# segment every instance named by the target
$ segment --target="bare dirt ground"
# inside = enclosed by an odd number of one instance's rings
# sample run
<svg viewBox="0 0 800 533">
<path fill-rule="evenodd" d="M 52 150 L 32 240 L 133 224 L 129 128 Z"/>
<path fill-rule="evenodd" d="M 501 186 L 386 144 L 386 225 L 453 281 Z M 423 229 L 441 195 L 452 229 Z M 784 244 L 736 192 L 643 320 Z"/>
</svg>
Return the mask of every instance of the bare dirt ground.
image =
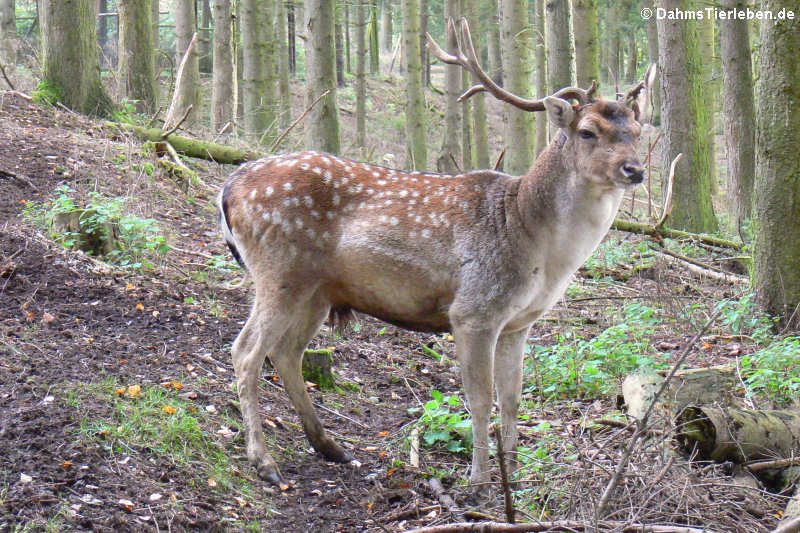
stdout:
<svg viewBox="0 0 800 533">
<path fill-rule="evenodd" d="M 292 486 L 284 492 L 260 482 L 245 459 L 228 350 L 248 313 L 249 297 L 246 288 L 223 288 L 239 274 L 221 274 L 205 265 L 206 255 L 228 257 L 217 231 L 211 193 L 197 192 L 190 199 L 163 176 L 149 177 L 132 163 L 153 157 L 140 152 L 137 143 L 102 128 L 97 122 L 0 94 L 0 172 L 0 193 L 0 531 L 394 531 L 464 519 L 441 505 L 426 479 L 436 472 L 458 505 L 502 518 L 501 490 L 489 501 L 476 502 L 466 497 L 461 481 L 468 471 L 468 455 L 424 450 L 420 469 L 409 467 L 405 437 L 417 416 L 407 412 L 430 398 L 430 389 L 458 393 L 461 381 L 452 358 L 445 365 L 426 355 L 422 345 L 432 344 L 453 358 L 453 346 L 445 337 L 410 333 L 366 318 L 342 337 L 325 328 L 313 342 L 313 347 L 333 347 L 338 380 L 356 384 L 357 391 L 312 392 L 326 428 L 361 460 L 361 468 L 327 463 L 311 452 L 277 379 L 266 369 L 261 403 L 270 448 Z M 174 248 L 161 265 L 142 271 L 121 271 L 51 241 L 43 231 L 20 217 L 26 202 L 47 200 L 62 183 L 83 194 L 92 191 L 139 198 L 135 208 L 159 221 Z M 747 501 L 735 500 L 723 486 L 722 468 L 667 467 L 652 450 L 635 455 L 631 476 L 611 508 L 611 519 L 710 525 L 718 531 L 767 531 L 784 502 L 759 494 Z M 529 418 L 521 426 L 521 444 L 534 449 L 542 438 L 539 421 L 549 420 L 557 433 L 572 439 L 583 455 L 569 460 L 567 450 L 552 452 L 562 464 L 563 507 L 571 518 L 585 518 L 607 479 L 628 433 L 618 428 L 586 428 L 586 419 L 602 417 L 617 408 L 613 398 L 568 399 L 538 407 L 536 393 L 528 391 Z M 168 391 L 181 409 L 195 413 L 208 447 L 228 459 L 222 473 L 190 454 L 179 460 L 167 451 L 122 438 L 113 424 L 125 425 L 119 410 L 138 401 L 130 387 Z M 725 287 L 698 287 L 696 294 L 659 279 L 668 274 L 648 271 L 625 281 L 625 291 L 650 294 L 654 301 L 672 296 L 711 301 Z M 608 324 L 600 308 L 586 298 L 558 309 L 531 333 L 545 343 L 561 327 L 560 316 L 581 315 L 588 333 Z M 209 186 L 219 185 L 231 169 L 207 163 L 196 167 Z M 725 361 L 731 348 L 722 342 L 693 359 L 704 364 Z M 521 483 L 545 509 L 553 494 L 537 492 L 544 478 Z M 663 339 L 682 347 L 692 331 L 664 331 Z M 541 520 L 563 518 L 526 511 Z"/>
</svg>

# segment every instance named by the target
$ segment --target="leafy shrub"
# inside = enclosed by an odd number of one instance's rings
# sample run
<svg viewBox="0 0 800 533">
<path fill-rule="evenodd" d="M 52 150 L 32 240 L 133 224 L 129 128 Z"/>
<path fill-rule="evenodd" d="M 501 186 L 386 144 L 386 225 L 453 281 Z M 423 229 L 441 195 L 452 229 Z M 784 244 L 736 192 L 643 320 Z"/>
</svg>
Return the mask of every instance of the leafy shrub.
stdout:
<svg viewBox="0 0 800 533">
<path fill-rule="evenodd" d="M 48 229 L 52 238 L 66 247 L 83 249 L 92 255 L 103 255 L 105 259 L 125 268 L 153 268 L 149 258 L 165 254 L 170 249 L 155 219 L 141 217 L 123 212 L 127 199 L 121 197 L 107 198 L 96 192 L 90 193 L 90 198 L 84 207 L 80 205 L 73 199 L 74 191 L 67 186 L 61 186 L 56 189 L 58 194 L 54 199 L 41 203 L 29 202 L 22 213 L 26 218 Z"/>
<path fill-rule="evenodd" d="M 557 336 L 557 344 L 550 346 L 535 345 L 529 349 L 534 355 L 528 359 L 527 375 L 533 380 L 528 386 L 529 392 L 540 386 L 539 392 L 543 397 L 566 396 L 592 397 L 613 392 L 622 377 L 639 368 L 659 368 L 666 365 L 661 356 L 650 344 L 650 332 L 661 321 L 656 309 L 640 303 L 632 303 L 623 307 L 616 323 L 591 339 L 572 338 L 570 334 Z"/>
<path fill-rule="evenodd" d="M 760 394 L 779 406 L 788 406 L 800 396 L 800 337 L 787 337 L 771 344 L 767 347 L 752 354 L 740 358 L 748 396 Z"/>
<path fill-rule="evenodd" d="M 728 327 L 734 335 L 746 335 L 751 337 L 759 344 L 767 344 L 772 338 L 771 333 L 775 320 L 757 309 L 754 300 L 754 294 L 750 293 L 737 300 L 723 300 L 717 304 L 714 311 L 720 311 L 723 324 Z"/>
<path fill-rule="evenodd" d="M 31 96 L 36 103 L 54 105 L 63 99 L 63 95 L 61 89 L 47 80 L 41 80 L 37 87 L 33 92 Z"/>
<path fill-rule="evenodd" d="M 422 431 L 423 443 L 428 446 L 439 446 L 453 452 L 468 452 L 472 445 L 472 420 L 463 409 L 461 400 L 456 394 L 444 395 L 439 391 L 434 389 L 431 393 L 432 399 L 425 403 L 423 407 L 412 408 L 408 410 L 409 414 L 415 414 L 422 413 L 416 424 Z"/>
</svg>

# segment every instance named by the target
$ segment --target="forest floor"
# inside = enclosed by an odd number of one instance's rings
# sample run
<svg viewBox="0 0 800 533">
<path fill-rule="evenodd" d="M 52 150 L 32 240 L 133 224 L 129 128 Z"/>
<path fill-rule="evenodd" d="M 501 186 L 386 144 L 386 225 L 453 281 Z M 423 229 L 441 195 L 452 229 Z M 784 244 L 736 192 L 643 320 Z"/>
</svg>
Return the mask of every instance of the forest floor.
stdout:
<svg viewBox="0 0 800 533">
<path fill-rule="evenodd" d="M 408 437 L 421 415 L 414 411 L 440 391 L 454 403 L 437 406 L 460 417 L 461 382 L 450 336 L 408 332 L 364 317 L 340 336 L 325 326 L 311 347 L 333 347 L 338 391 L 311 391 L 328 432 L 352 451 L 362 465 L 358 468 L 327 463 L 311 451 L 278 380 L 267 367 L 260 396 L 268 444 L 290 486 L 283 492 L 259 480 L 246 460 L 229 349 L 249 311 L 248 285 L 231 289 L 229 283 L 241 278 L 217 233 L 213 193 L 201 187 L 182 193 L 137 142 L 103 128 L 100 123 L 5 93 L 0 98 L 0 532 L 45 531 L 287 531 L 394 531 L 463 520 L 461 512 L 442 506 L 428 479 L 438 476 L 457 506 L 503 519 L 502 491 L 495 484 L 492 498 L 480 502 L 468 497 L 463 481 L 468 472 L 469 453 L 422 446 L 419 468 L 409 465 Z M 615 394 L 592 388 L 546 395 L 530 385 L 543 379 L 526 375 L 520 445 L 531 454 L 514 487 L 521 519 L 592 521 L 592 509 L 630 435 L 626 430 L 592 422 L 600 418 L 621 417 Z M 630 304 L 656 307 L 670 320 L 648 323 L 648 348 L 667 366 L 697 331 L 697 326 L 720 299 L 741 297 L 741 287 L 694 278 L 680 268 L 657 262 L 613 280 L 625 264 L 581 272 L 564 301 L 531 331 L 531 343 L 547 348 L 565 340 L 589 340 L 632 313 Z M 656 445 L 637 451 L 606 516 L 614 521 L 703 525 L 715 531 L 766 532 L 777 520 L 785 499 L 757 490 L 745 495 L 730 486 L 725 467 L 665 459 Z M 155 220 L 172 248 L 165 256 L 136 268 L 116 267 L 52 241 L 46 230 L 21 213 L 30 202 L 46 203 L 59 196 L 59 185 L 68 185 L 80 199 L 96 190 L 106 198 L 127 197 L 126 209 Z M 726 336 L 720 325 L 717 336 L 691 351 L 689 366 L 725 363 L 756 348 L 751 342 Z M 219 186 L 232 168 L 195 160 L 191 164 L 211 189 Z M 637 240 L 628 235 L 613 235 L 608 250 Z M 461 442 L 451 432 L 444 444 Z"/>
</svg>

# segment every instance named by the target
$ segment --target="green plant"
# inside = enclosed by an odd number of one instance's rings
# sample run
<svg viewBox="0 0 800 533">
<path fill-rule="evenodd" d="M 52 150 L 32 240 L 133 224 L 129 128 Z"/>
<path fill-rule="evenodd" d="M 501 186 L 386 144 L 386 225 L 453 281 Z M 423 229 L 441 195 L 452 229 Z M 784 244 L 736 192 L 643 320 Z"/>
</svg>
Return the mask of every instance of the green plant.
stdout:
<svg viewBox="0 0 800 533">
<path fill-rule="evenodd" d="M 547 398 L 566 396 L 592 397 L 610 393 L 616 388 L 619 379 L 634 370 L 645 367 L 658 368 L 665 366 L 663 358 L 650 344 L 650 332 L 661 320 L 656 309 L 640 303 L 630 303 L 622 308 L 614 319 L 615 323 L 591 339 L 576 338 L 570 333 L 557 335 L 557 344 L 550 346 L 534 345 L 525 348 L 531 354 L 526 373 L 531 378 L 526 390 L 532 393 L 537 387 L 539 394 Z"/>
<path fill-rule="evenodd" d="M 748 396 L 759 394 L 764 396 L 772 402 L 781 406 L 788 406 L 800 396 L 800 337 L 785 337 L 752 354 L 741 357 L 740 362 L 745 380 Z"/>
<path fill-rule="evenodd" d="M 633 242 L 629 240 L 624 240 L 620 241 L 613 239 L 607 239 L 602 242 L 584 264 L 584 268 L 589 271 L 594 278 L 601 278 L 605 275 L 605 271 L 609 269 L 618 269 L 618 263 L 622 263 L 626 264 L 630 263 L 631 259 L 650 249 L 650 245 L 645 241 Z"/>
<path fill-rule="evenodd" d="M 44 79 L 39 82 L 39 83 L 31 95 L 33 99 L 36 103 L 54 105 L 63 99 L 63 94 L 61 88 L 55 85 L 50 80 Z"/>
<path fill-rule="evenodd" d="M 132 124 L 134 125 L 143 123 L 145 117 L 137 112 L 135 104 L 136 102 L 132 100 L 123 99 L 117 107 L 112 112 L 112 119 L 117 122 Z"/>
<path fill-rule="evenodd" d="M 23 216 L 27 219 L 49 229 L 51 236 L 58 242 L 67 247 L 77 247 L 95 255 L 104 255 L 106 259 L 124 268 L 153 268 L 149 258 L 162 256 L 170 249 L 155 219 L 141 217 L 123 212 L 127 198 L 107 198 L 96 192 L 90 193 L 90 199 L 84 206 L 80 206 L 73 197 L 75 192 L 67 186 L 61 186 L 56 189 L 58 194 L 54 199 L 41 203 L 29 202 L 23 210 Z"/>
<path fill-rule="evenodd" d="M 754 294 L 750 293 L 737 300 L 723 300 L 716 305 L 715 310 L 720 312 L 723 324 L 728 327 L 734 335 L 746 335 L 752 337 L 755 342 L 762 345 L 768 343 L 772 338 L 772 329 L 776 319 L 758 310 L 754 300 Z"/>
<path fill-rule="evenodd" d="M 422 413 L 415 425 L 421 430 L 424 444 L 428 446 L 439 446 L 453 452 L 468 452 L 472 445 L 472 420 L 464 410 L 460 398 L 455 394 L 443 395 L 440 391 L 433 389 L 431 393 L 432 399 L 425 403 L 423 407 L 411 408 L 407 411 L 413 415 Z"/>
</svg>

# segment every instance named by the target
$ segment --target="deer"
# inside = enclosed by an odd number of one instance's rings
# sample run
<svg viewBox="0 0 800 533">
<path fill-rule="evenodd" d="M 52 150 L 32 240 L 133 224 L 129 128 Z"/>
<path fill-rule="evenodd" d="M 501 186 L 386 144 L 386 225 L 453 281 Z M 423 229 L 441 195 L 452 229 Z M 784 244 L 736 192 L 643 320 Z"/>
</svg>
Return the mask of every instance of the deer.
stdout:
<svg viewBox="0 0 800 533">
<path fill-rule="evenodd" d="M 330 462 L 354 463 L 353 456 L 324 432 L 300 372 L 305 349 L 328 317 L 346 317 L 355 310 L 400 327 L 423 332 L 451 332 L 473 423 L 473 449 L 469 482 L 474 486 L 489 480 L 489 425 L 495 387 L 504 455 L 514 465 L 524 350 L 531 325 L 561 298 L 572 277 L 607 234 L 625 192 L 643 181 L 644 169 L 636 154 L 640 128 L 636 101 L 643 84 L 619 101 L 595 98 L 595 82 L 589 90 L 570 86 L 542 99 L 525 99 L 498 86 L 480 67 L 466 20 L 448 22 L 448 32 L 457 36 L 456 54 L 445 53 L 428 34 L 428 48 L 443 62 L 460 66 L 481 81 L 462 95 L 462 100 L 482 90 L 520 109 L 532 112 L 544 111 L 559 131 L 523 177 L 492 170 L 476 170 L 455 175 L 398 170 L 315 151 L 275 155 L 246 163 L 231 174 L 217 197 L 222 233 L 231 251 L 253 280 L 255 295 L 250 315 L 232 346 L 232 356 L 244 425 L 247 456 L 261 478 L 278 486 L 284 483 L 276 462 L 266 449 L 258 401 L 258 383 L 265 357 L 269 357 L 315 451 Z"/>
</svg>

